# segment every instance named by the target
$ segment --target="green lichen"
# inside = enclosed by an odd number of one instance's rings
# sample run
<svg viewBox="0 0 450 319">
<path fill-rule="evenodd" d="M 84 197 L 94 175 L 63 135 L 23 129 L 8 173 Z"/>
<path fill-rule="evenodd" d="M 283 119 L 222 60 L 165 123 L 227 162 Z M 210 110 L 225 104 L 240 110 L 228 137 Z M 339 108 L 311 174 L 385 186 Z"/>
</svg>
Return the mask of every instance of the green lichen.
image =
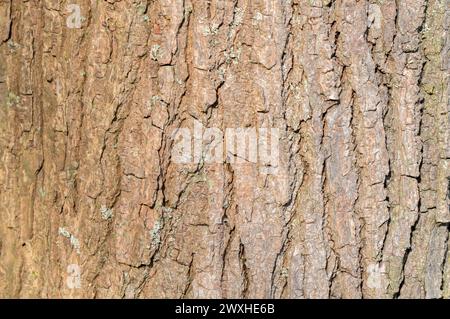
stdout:
<svg viewBox="0 0 450 319">
<path fill-rule="evenodd" d="M 76 179 L 76 178 L 78 171 L 79 164 L 76 162 L 72 162 L 65 170 L 67 182 L 70 185 L 75 185 Z"/>
<path fill-rule="evenodd" d="M 45 190 L 41 187 L 41 189 L 40 187 L 38 191 L 39 193 L 39 194 L 42 198 L 46 196 L 46 194 Z"/>
<path fill-rule="evenodd" d="M 138 5 L 137 6 L 137 10 L 140 15 L 144 15 L 145 14 L 147 10 L 147 6 L 144 4 L 140 4 Z"/>
<path fill-rule="evenodd" d="M 6 99 L 6 106 L 9 107 L 15 106 L 19 104 L 20 102 L 20 97 L 15 94 L 12 92 L 8 92 Z"/>
<path fill-rule="evenodd" d="M 192 182 L 195 183 L 203 182 L 207 182 L 208 180 L 207 176 L 204 174 L 197 174 L 199 175 L 194 175 L 192 179 Z"/>
</svg>

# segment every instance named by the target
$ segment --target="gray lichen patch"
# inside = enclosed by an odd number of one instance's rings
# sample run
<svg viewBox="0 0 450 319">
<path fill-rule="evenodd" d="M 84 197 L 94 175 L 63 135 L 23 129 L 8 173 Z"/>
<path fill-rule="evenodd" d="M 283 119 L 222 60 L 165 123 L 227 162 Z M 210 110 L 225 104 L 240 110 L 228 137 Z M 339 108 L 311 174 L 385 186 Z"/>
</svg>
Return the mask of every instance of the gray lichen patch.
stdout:
<svg viewBox="0 0 450 319">
<path fill-rule="evenodd" d="M 80 254 L 80 243 L 78 239 L 65 228 L 64 227 L 60 227 L 58 231 L 59 235 L 69 239 L 70 241 L 70 243 L 73 248 L 77 253 L 78 254 Z"/>
<path fill-rule="evenodd" d="M 11 52 L 15 52 L 19 47 L 20 49 L 20 45 L 12 40 L 10 39 L 7 43 L 7 45 Z"/>
<path fill-rule="evenodd" d="M 150 231 L 151 243 L 151 247 L 155 248 L 159 246 L 161 242 L 161 233 L 163 229 L 166 224 L 170 223 L 173 217 L 173 212 L 174 212 L 173 208 L 158 204 L 154 207 L 159 210 L 160 210 L 160 214 L 161 214 L 157 220 L 154 224 L 152 229 Z"/>
<path fill-rule="evenodd" d="M 225 58 L 226 58 L 225 62 L 229 65 L 232 61 L 234 64 L 237 64 L 239 60 L 241 55 L 242 49 L 240 48 L 235 49 L 233 46 L 229 51 L 230 52 L 224 52 Z"/>
<path fill-rule="evenodd" d="M 218 69 L 217 72 L 219 80 L 221 83 L 225 81 L 226 72 L 225 68 L 222 67 Z"/>
<path fill-rule="evenodd" d="M 150 102 L 150 106 L 153 107 L 158 103 L 162 102 L 162 98 L 160 96 L 156 95 L 154 95 L 153 97 L 152 95 Z"/>
<path fill-rule="evenodd" d="M 71 235 L 70 239 L 70 243 L 73 248 L 75 249 L 78 254 L 80 253 L 79 248 L 80 250 L 80 244 L 78 239 L 72 235 Z"/>
<path fill-rule="evenodd" d="M 163 205 L 162 210 L 164 214 L 164 216 L 169 216 L 173 211 L 174 210 L 170 207 L 164 206 Z"/>
<path fill-rule="evenodd" d="M 236 7 L 234 10 L 233 21 L 232 19 L 228 33 L 228 39 L 231 39 L 236 33 L 237 28 L 241 25 L 244 19 L 245 11 L 243 8 Z"/>
<path fill-rule="evenodd" d="M 232 23 L 231 28 L 235 28 L 239 26 L 242 22 L 244 17 L 245 11 L 243 8 L 236 7 L 234 11 L 234 18 Z"/>
<path fill-rule="evenodd" d="M 253 25 L 257 25 L 259 22 L 263 20 L 263 16 L 262 13 L 258 12 L 256 12 L 252 19 L 252 23 Z"/>
<path fill-rule="evenodd" d="M 288 278 L 289 276 L 289 271 L 288 269 L 284 267 L 284 268 L 281 269 L 280 275 L 284 278 Z"/>
<path fill-rule="evenodd" d="M 367 284 L 369 288 L 375 289 L 379 289 L 382 288 L 384 278 L 386 271 L 385 267 L 386 266 L 375 263 L 377 264 L 370 264 L 368 267 L 368 272 L 369 276 L 367 280 Z"/>
<path fill-rule="evenodd" d="M 108 220 L 112 218 L 113 214 L 113 210 L 103 205 L 100 209 L 100 212 L 103 220 Z"/>
<path fill-rule="evenodd" d="M 211 24 L 213 25 L 208 25 L 203 28 L 203 35 L 208 36 L 213 36 L 218 34 L 219 30 L 219 26 L 216 24 Z"/>
<path fill-rule="evenodd" d="M 150 54 L 151 52 L 151 59 L 155 61 L 157 61 L 161 56 L 161 46 L 157 44 L 153 45 L 151 48 Z"/>
<path fill-rule="evenodd" d="M 163 226 L 163 222 L 160 218 L 160 220 L 156 221 L 153 227 L 150 231 L 150 234 L 152 242 L 152 247 L 158 247 L 161 241 L 161 230 Z"/>
<path fill-rule="evenodd" d="M 64 236 L 62 237 L 70 238 L 71 236 L 70 232 L 65 229 L 64 227 L 60 227 L 58 231 L 59 235 Z"/>
</svg>

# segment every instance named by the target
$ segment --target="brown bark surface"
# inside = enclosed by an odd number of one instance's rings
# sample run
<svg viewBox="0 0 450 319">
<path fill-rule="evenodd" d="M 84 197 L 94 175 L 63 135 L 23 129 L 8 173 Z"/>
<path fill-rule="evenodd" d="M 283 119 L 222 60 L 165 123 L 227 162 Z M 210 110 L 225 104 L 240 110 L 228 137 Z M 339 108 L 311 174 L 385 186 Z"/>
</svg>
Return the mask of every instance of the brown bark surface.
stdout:
<svg viewBox="0 0 450 319">
<path fill-rule="evenodd" d="M 450 176 L 450 115 L 449 96 L 450 0 L 98 0 L 0 0 L 0 297 L 177 298 L 450 298 L 449 208 Z M 277 174 L 262 174 L 260 162 L 179 164 L 172 159 L 173 133 L 178 128 L 194 129 L 195 120 L 206 128 L 278 128 L 280 136 Z M 70 3 L 80 6 L 80 27 L 70 27 Z M 80 287 L 67 285 L 71 265 L 79 267 Z"/>
</svg>

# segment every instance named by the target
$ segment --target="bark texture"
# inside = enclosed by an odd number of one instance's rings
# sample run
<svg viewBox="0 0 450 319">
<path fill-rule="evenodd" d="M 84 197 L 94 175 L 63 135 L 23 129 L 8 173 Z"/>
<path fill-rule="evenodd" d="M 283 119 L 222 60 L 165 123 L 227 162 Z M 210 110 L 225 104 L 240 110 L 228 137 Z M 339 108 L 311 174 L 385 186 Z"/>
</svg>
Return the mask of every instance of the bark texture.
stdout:
<svg viewBox="0 0 450 319">
<path fill-rule="evenodd" d="M 0 297 L 175 298 L 450 298 L 449 208 L 450 160 L 449 54 L 450 0 L 113 0 L 0 0 Z M 172 132 L 181 127 L 193 129 L 194 118 L 207 128 L 274 127 L 280 130 L 280 161 L 278 174 L 261 174 L 258 163 L 178 164 L 171 160 Z M 81 7 L 81 28 L 68 28 L 69 4 Z M 82 286 L 67 286 L 68 266 L 79 265 Z"/>
</svg>

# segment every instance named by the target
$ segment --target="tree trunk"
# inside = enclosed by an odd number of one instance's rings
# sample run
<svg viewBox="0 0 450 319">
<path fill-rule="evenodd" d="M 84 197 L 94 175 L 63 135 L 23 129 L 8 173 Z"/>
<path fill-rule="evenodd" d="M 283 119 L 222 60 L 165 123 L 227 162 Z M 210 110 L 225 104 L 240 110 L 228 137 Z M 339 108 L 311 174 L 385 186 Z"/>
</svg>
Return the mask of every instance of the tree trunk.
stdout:
<svg viewBox="0 0 450 319">
<path fill-rule="evenodd" d="M 0 0 L 0 297 L 175 298 L 450 298 L 449 207 L 450 178 L 449 97 L 450 0 L 152 0 L 70 0 Z M 231 147 L 228 131 L 248 138 L 249 154 L 257 145 L 258 159 L 242 158 Z M 270 163 L 261 162 L 261 141 L 265 131 L 270 133 Z M 179 144 L 177 131 L 192 137 L 180 160 L 173 150 Z M 204 132 L 219 133 L 226 139 L 215 150 Z M 213 162 L 205 154 L 218 156 Z"/>
</svg>

